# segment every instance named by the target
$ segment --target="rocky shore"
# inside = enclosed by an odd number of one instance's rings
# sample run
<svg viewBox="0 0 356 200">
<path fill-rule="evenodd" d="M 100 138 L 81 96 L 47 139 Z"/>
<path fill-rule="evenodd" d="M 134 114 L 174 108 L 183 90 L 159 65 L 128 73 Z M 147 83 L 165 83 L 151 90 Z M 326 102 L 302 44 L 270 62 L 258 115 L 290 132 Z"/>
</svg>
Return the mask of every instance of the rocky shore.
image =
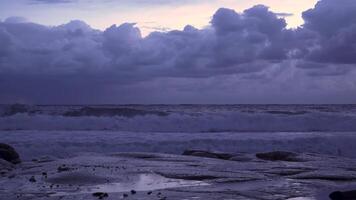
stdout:
<svg viewBox="0 0 356 200">
<path fill-rule="evenodd" d="M 63 200 L 98 199 L 136 199 L 145 200 L 151 199 L 160 200 L 217 199 L 286 200 L 341 199 L 354 199 L 352 189 L 356 187 L 356 160 L 352 159 L 318 154 L 285 152 L 281 151 L 258 153 L 259 154 L 245 153 L 232 154 L 223 152 L 212 152 L 196 150 L 187 150 L 181 155 L 150 153 L 117 153 L 108 155 L 88 153 L 65 159 L 56 159 L 48 157 L 44 157 L 20 163 L 20 158 L 12 146 L 0 145 L 0 198 L 9 200 L 16 199 L 22 200 L 37 199 Z"/>
</svg>

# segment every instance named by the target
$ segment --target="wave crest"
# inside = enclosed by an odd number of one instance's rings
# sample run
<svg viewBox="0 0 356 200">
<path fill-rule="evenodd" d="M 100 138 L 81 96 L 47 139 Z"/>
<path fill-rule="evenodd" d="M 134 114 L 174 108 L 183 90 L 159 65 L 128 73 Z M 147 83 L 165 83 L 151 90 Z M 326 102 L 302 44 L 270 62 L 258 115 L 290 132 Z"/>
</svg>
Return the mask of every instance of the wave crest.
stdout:
<svg viewBox="0 0 356 200">
<path fill-rule="evenodd" d="M 34 106 L 15 104 L 14 105 L 0 106 L 2 112 L 0 119 L 0 130 L 106 130 L 121 131 L 144 132 L 281 132 L 301 132 L 322 131 L 326 132 L 339 131 L 356 131 L 356 106 L 352 105 L 324 106 L 301 106 L 291 105 L 287 106 L 269 105 L 223 105 L 219 106 L 209 105 L 158 105 L 154 106 L 132 105 L 118 106 L 114 105 L 110 106 Z"/>
</svg>

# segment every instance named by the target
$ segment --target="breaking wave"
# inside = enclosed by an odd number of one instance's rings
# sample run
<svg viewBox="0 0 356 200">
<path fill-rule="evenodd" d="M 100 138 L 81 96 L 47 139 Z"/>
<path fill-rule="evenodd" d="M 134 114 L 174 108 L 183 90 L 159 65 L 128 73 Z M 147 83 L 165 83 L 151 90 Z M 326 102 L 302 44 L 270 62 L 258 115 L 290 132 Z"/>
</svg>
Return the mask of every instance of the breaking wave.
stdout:
<svg viewBox="0 0 356 200">
<path fill-rule="evenodd" d="M 289 132 L 296 131 L 300 132 L 321 131 L 327 132 L 338 131 L 356 131 L 356 105 L 152 105 L 148 106 L 142 105 L 116 105 L 94 106 L 33 106 L 27 105 L 15 104 L 13 105 L 4 105 L 0 106 L 0 130 L 106 130 L 121 131 L 144 132 L 255 132 L 275 132 L 280 131 Z"/>
</svg>

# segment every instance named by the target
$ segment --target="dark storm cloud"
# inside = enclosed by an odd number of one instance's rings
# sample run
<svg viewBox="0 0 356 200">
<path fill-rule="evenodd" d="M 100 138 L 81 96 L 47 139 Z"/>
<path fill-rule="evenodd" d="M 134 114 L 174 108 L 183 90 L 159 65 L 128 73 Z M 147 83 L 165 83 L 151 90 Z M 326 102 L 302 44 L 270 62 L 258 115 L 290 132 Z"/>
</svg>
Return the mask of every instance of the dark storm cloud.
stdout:
<svg viewBox="0 0 356 200">
<path fill-rule="evenodd" d="M 305 21 L 304 28 L 314 32 L 318 35 L 315 39 L 315 46 L 310 49 L 306 59 L 316 62 L 321 63 L 348 64 L 356 64 L 356 1 L 352 0 L 343 0 L 339 1 L 331 0 L 324 0 L 318 2 L 314 8 L 304 12 L 303 17 Z"/>
<path fill-rule="evenodd" d="M 158 84 L 155 80 L 195 80 L 185 82 L 194 84 L 187 87 L 193 89 L 199 81 L 214 79 L 214 83 L 225 85 L 222 80 L 216 81 L 220 77 L 235 77 L 229 82 L 246 93 L 253 92 L 259 83 L 263 85 L 270 84 L 274 94 L 282 91 L 280 85 L 286 84 L 298 91 L 302 89 L 293 86 L 300 82 L 313 83 L 308 77 L 324 77 L 347 76 L 352 73 L 356 63 L 356 3 L 352 0 L 322 0 L 315 7 L 303 13 L 305 24 L 297 29 L 286 29 L 286 21 L 261 4 L 239 13 L 227 8 L 221 8 L 213 15 L 210 26 L 203 29 L 198 29 L 188 25 L 182 31 L 154 32 L 143 38 L 139 29 L 132 23 L 111 26 L 104 31 L 95 30 L 82 21 L 72 21 L 63 25 L 50 27 L 15 19 L 8 19 L 0 23 L 0 88 L 2 101 L 28 100 L 46 102 L 72 101 L 83 102 L 88 98 L 93 102 L 100 98 L 123 99 L 122 95 L 129 95 L 131 85 L 141 85 L 140 91 L 148 85 L 155 89 L 165 87 L 165 82 Z M 353 89 L 356 84 L 351 80 L 347 84 Z M 213 84 L 208 84 L 204 89 L 218 87 Z M 147 83 L 145 87 L 140 84 Z"/>
</svg>

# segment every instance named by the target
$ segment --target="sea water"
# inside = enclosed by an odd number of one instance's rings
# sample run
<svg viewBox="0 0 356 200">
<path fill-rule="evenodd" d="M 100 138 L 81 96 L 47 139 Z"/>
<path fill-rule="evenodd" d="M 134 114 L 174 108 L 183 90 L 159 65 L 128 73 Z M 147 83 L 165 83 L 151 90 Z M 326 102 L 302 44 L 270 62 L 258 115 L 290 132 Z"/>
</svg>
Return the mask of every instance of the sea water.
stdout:
<svg viewBox="0 0 356 200">
<path fill-rule="evenodd" d="M 300 152 L 321 153 L 337 156 L 356 157 L 356 105 L 50 105 L 0 105 L 0 141 L 13 145 L 26 160 L 41 156 L 67 157 L 85 152 L 103 153 L 120 152 L 155 152 L 181 154 L 185 149 L 199 149 L 215 151 L 240 152 L 255 152 L 275 150 L 286 150 Z"/>
</svg>

